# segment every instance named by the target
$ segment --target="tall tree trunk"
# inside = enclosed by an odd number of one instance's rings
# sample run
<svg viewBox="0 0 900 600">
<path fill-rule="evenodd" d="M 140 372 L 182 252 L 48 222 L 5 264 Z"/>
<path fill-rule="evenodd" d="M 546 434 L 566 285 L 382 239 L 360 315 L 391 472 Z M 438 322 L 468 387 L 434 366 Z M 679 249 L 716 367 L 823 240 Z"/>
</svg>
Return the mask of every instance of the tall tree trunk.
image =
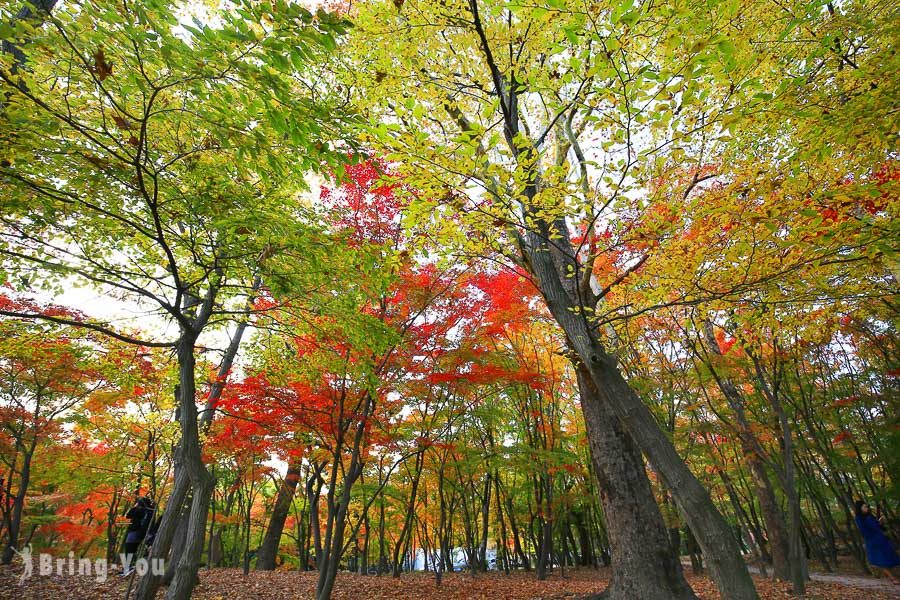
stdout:
<svg viewBox="0 0 900 600">
<path fill-rule="evenodd" d="M 509 550 L 507 530 L 501 502 L 500 491 L 499 471 L 495 469 L 493 478 L 494 482 L 494 488 L 495 508 L 499 531 L 499 538 L 496 543 L 497 551 L 498 571 L 502 569 L 507 576 L 510 570 Z"/>
<path fill-rule="evenodd" d="M 199 581 L 197 573 L 205 539 L 206 523 L 210 499 L 214 483 L 212 477 L 205 473 L 205 467 L 202 472 L 193 473 L 196 478 L 192 483 L 193 493 L 184 549 L 176 567 L 175 576 L 165 596 L 165 600 L 187 600 L 191 597 L 194 587 Z"/>
<path fill-rule="evenodd" d="M 508 492 L 506 498 L 507 515 L 509 519 L 511 532 L 513 537 L 514 550 L 518 561 L 524 570 L 529 571 L 531 567 L 527 556 L 522 546 L 519 530 L 516 520 L 515 513 L 513 509 L 512 500 Z"/>
<path fill-rule="evenodd" d="M 119 506 L 121 495 L 117 487 L 113 492 L 113 496 L 110 502 L 106 522 L 106 529 L 107 541 L 105 555 L 108 564 L 114 564 L 117 551 L 118 536 L 116 532 L 116 517 L 119 511 Z"/>
<path fill-rule="evenodd" d="M 538 514 L 538 520 L 540 524 L 536 542 L 536 576 L 538 580 L 545 580 L 548 574 L 550 565 L 552 561 L 552 548 L 553 544 L 552 535 L 553 525 L 551 476 L 545 471 L 539 477 L 537 484 L 540 488 L 540 493 L 536 494 L 536 499 Z"/>
<path fill-rule="evenodd" d="M 596 565 L 596 559 L 594 554 L 589 532 L 585 524 L 584 514 L 579 511 L 575 511 L 572 515 L 574 525 L 578 535 L 579 557 L 579 564 L 584 567 Z"/>
<path fill-rule="evenodd" d="M 378 527 L 379 535 L 379 554 L 377 570 L 379 576 L 387 571 L 387 559 L 385 521 L 385 504 L 384 493 L 383 489 L 380 493 L 379 504 L 379 523 Z"/>
<path fill-rule="evenodd" d="M 488 566 L 486 556 L 489 528 L 489 519 L 492 479 L 491 473 L 486 473 L 483 492 L 481 511 L 481 538 L 478 551 L 478 557 L 479 565 L 482 571 L 486 571 Z"/>
<path fill-rule="evenodd" d="M 319 505 L 320 496 L 324 481 L 320 474 L 324 468 L 325 463 L 320 463 L 316 465 L 307 481 L 306 488 L 308 498 L 309 510 L 309 524 L 312 536 L 315 559 L 316 569 L 321 569 L 323 558 L 323 548 L 321 532 Z"/>
<path fill-rule="evenodd" d="M 675 598 L 694 599 L 695 595 L 685 580 L 679 558 L 672 550 L 667 532 L 645 471 L 642 457 L 635 443 L 620 421 L 602 399 L 585 366 L 578 362 L 576 370 L 587 435 L 590 444 L 592 461 L 599 483 L 600 502 L 606 516 L 607 530 L 611 552 L 612 579 L 604 595 L 609 598 Z"/>
<path fill-rule="evenodd" d="M 585 304 L 565 289 L 566 282 L 577 278 L 568 276 L 569 259 L 553 260 L 560 248 L 570 256 L 574 256 L 566 224 L 560 219 L 551 226 L 545 221 L 536 219 L 537 230 L 527 231 L 525 245 L 527 259 L 548 307 L 584 366 L 583 375 L 592 381 L 600 400 L 594 405 L 609 407 L 627 429 L 631 437 L 670 490 L 684 519 L 694 532 L 705 554 L 712 576 L 721 594 L 731 600 L 758 600 L 758 595 L 731 529 L 712 501 L 708 493 L 678 454 L 671 441 L 662 430 L 652 413 L 626 381 L 618 368 L 616 360 L 600 343 L 585 314 Z M 525 195 L 532 198 L 538 189 L 529 187 Z"/>
<path fill-rule="evenodd" d="M 335 481 L 333 475 L 328 493 L 330 498 L 329 505 L 328 526 L 322 562 L 319 566 L 316 595 L 317 600 L 329 600 L 343 550 L 343 542 L 352 487 L 363 471 L 362 443 L 367 419 L 374 409 L 374 399 L 368 394 L 364 401 L 364 407 L 356 424 L 351 447 L 350 463 L 345 472 L 337 502 L 333 501 Z M 333 469 L 337 469 L 337 464 L 332 464 Z M 339 443 L 336 447 L 341 448 Z"/>
<path fill-rule="evenodd" d="M 192 502 L 191 497 L 186 498 L 175 527 L 175 532 L 171 544 L 169 559 L 166 564 L 166 570 L 162 582 L 165 585 L 169 585 L 174 577 L 175 573 L 175 569 L 183 553 L 187 538 L 187 527 L 190 516 L 190 506 Z"/>
<path fill-rule="evenodd" d="M 705 362 L 734 415 L 734 428 L 740 441 L 742 451 L 745 455 L 766 530 L 774 575 L 777 580 L 787 581 L 791 577 L 791 566 L 787 528 L 770 479 L 766 469 L 761 445 L 753 432 L 751 425 L 746 415 L 746 403 L 743 395 L 731 379 L 719 373 L 716 367 L 709 359 L 708 355 L 723 356 L 715 338 L 712 321 L 705 319 L 702 326 L 703 345 L 708 356 L 702 356 L 698 351 L 697 356 Z"/>
<path fill-rule="evenodd" d="M 190 482 L 186 472 L 180 467 L 181 457 L 181 450 L 176 447 L 175 456 L 175 481 L 171 492 L 151 550 L 151 559 L 167 559 L 174 540 L 181 514 L 190 486 Z M 155 575 L 151 569 L 146 575 L 140 578 L 135 593 L 135 600 L 153 600 L 161 582 L 161 576 Z"/>
<path fill-rule="evenodd" d="M 424 459 L 424 450 L 421 450 L 415 454 L 415 458 L 409 496 L 406 503 L 404 519 L 402 527 L 394 548 L 393 556 L 392 577 L 399 577 L 402 571 L 402 549 L 406 544 L 408 539 L 412 534 L 412 529 L 415 512 L 415 507 Z"/>
<path fill-rule="evenodd" d="M 193 327 L 182 326 L 176 352 L 179 368 L 179 382 L 175 389 L 182 438 L 176 450 L 175 465 L 175 481 L 151 550 L 151 558 L 167 558 L 188 491 L 194 489 L 188 529 L 193 532 L 199 523 L 205 524 L 199 533 L 199 540 L 190 540 L 190 548 L 198 547 L 196 557 L 187 558 L 186 566 L 198 564 L 203 545 L 206 514 L 200 515 L 194 512 L 204 506 L 208 508 L 215 483 L 202 461 L 200 439 L 200 432 L 208 430 L 214 416 L 214 408 L 224 388 L 226 377 L 232 366 L 247 326 L 246 318 L 239 323 L 220 364 L 215 382 L 211 388 L 202 416 L 199 421 L 196 406 L 196 390 L 194 346 L 201 330 L 207 324 L 218 289 L 211 285 L 197 315 L 194 308 L 188 308 L 186 314 Z M 161 579 L 149 569 L 139 582 L 135 594 L 135 600 L 154 600 Z M 181 584 L 178 589 L 183 598 L 188 598 L 197 579 L 196 568 L 189 585 Z M 261 279 L 258 275 L 253 282 L 252 291 L 247 300 L 247 313 L 252 307 L 254 297 L 261 285 Z M 197 491 L 207 494 L 207 498 L 197 498 Z M 174 585 L 168 592 L 173 593 Z"/>
<path fill-rule="evenodd" d="M 37 442 L 37 433 L 35 438 L 24 452 L 22 468 L 20 472 L 19 487 L 14 498 L 8 529 L 8 541 L 3 553 L 0 563 L 7 565 L 11 563 L 18 547 L 24 506 L 31 475 L 31 465 Z"/>
<path fill-rule="evenodd" d="M 197 337 L 196 332 L 183 333 L 177 347 L 177 353 L 179 366 L 180 410 L 182 439 L 180 444 L 183 462 L 182 467 L 189 479 L 193 494 L 190 509 L 185 546 L 176 566 L 174 578 L 166 594 L 166 600 L 188 600 L 198 580 L 197 572 L 205 538 L 206 522 L 214 480 L 202 461 L 197 412 L 195 400 L 196 395 L 194 347 Z"/>
<path fill-rule="evenodd" d="M 768 395 L 778 419 L 781 430 L 781 443 L 783 458 L 783 488 L 787 497 L 788 505 L 789 541 L 789 556 L 791 568 L 791 578 L 794 594 L 801 595 L 805 593 L 808 576 L 806 560 L 802 545 L 802 510 L 796 481 L 792 432 L 777 389 L 768 388 Z"/>
<path fill-rule="evenodd" d="M 290 507 L 301 475 L 302 465 L 298 464 L 290 464 L 288 468 L 284 479 L 279 487 L 272 513 L 262 542 L 257 552 L 256 570 L 274 570 L 276 566 L 276 560 L 281 537 L 286 519 L 290 511 Z"/>
</svg>

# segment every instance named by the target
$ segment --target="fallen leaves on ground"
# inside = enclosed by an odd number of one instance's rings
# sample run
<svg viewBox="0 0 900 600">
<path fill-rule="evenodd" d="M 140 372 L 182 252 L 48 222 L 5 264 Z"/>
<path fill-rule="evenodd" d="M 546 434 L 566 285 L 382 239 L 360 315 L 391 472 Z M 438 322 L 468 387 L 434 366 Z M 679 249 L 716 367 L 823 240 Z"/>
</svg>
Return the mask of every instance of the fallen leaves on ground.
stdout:
<svg viewBox="0 0 900 600">
<path fill-rule="evenodd" d="M 445 574 L 441 586 L 437 587 L 432 573 L 405 574 L 398 580 L 388 576 L 363 576 L 347 573 L 338 574 L 332 597 L 335 600 L 425 600 L 436 598 L 451 600 L 488 600 L 584 600 L 602 591 L 609 581 L 610 570 L 577 569 L 566 571 L 564 576 L 554 574 L 544 581 L 537 581 L 533 573 L 516 572 L 509 575 L 493 573 L 475 575 L 459 573 Z M 239 569 L 200 570 L 201 582 L 192 597 L 202 600 L 306 600 L 314 597 L 316 574 L 284 570 L 272 572 L 251 572 L 246 578 Z M 104 583 L 87 576 L 35 576 L 20 585 L 18 579 L 22 569 L 18 566 L 0 568 L 0 600 L 52 600 L 124 598 L 129 581 L 112 574 Z M 900 598 L 899 594 L 830 583 L 810 582 L 805 598 L 817 600 L 892 600 Z M 757 588 L 763 600 L 785 600 L 797 597 L 790 595 L 790 585 L 756 578 Z M 721 600 L 709 578 L 688 575 L 691 584 L 701 600 Z"/>
</svg>

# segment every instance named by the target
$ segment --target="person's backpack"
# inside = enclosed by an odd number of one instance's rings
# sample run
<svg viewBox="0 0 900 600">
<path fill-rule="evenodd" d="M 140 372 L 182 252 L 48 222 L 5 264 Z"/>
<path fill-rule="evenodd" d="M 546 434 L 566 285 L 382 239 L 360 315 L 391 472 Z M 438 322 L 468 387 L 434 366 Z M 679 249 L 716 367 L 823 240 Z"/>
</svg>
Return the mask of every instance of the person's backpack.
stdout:
<svg viewBox="0 0 900 600">
<path fill-rule="evenodd" d="M 148 531 L 153 521 L 154 513 L 154 509 L 144 507 L 144 514 L 141 520 L 139 525 L 141 530 Z"/>
</svg>

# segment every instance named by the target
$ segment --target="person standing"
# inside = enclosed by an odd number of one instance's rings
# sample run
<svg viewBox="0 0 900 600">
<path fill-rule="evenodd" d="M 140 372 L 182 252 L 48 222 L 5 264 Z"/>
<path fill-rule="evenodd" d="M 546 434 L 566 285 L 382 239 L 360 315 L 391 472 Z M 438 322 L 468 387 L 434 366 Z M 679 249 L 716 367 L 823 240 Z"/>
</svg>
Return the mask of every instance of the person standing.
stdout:
<svg viewBox="0 0 900 600">
<path fill-rule="evenodd" d="M 137 551 L 153 522 L 154 508 L 152 500 L 146 497 L 139 497 L 132 508 L 124 515 L 131 521 L 127 527 L 124 547 L 123 576 L 129 575 L 134 569 L 134 563 Z"/>
<path fill-rule="evenodd" d="M 856 523 L 864 539 L 868 562 L 872 566 L 881 569 L 888 578 L 895 584 L 900 583 L 891 570 L 900 565 L 900 560 L 892 543 L 883 532 L 882 528 L 884 517 L 878 518 L 872 515 L 868 505 L 864 500 L 858 500 L 855 504 L 856 513 L 855 517 Z"/>
</svg>

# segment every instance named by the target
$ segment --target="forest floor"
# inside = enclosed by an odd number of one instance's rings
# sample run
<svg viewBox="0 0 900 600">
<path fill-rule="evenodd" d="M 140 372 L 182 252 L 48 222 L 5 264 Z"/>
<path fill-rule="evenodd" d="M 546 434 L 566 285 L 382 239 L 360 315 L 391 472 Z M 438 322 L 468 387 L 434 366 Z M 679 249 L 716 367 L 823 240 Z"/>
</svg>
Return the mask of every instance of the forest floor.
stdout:
<svg viewBox="0 0 900 600">
<path fill-rule="evenodd" d="M 403 575 L 398 581 L 387 576 L 378 577 L 339 573 L 332 597 L 336 600 L 425 600 L 441 598 L 451 600 L 474 599 L 584 600 L 604 589 L 609 579 L 609 570 L 578 569 L 567 570 L 564 577 L 557 574 L 542 582 L 537 581 L 532 573 L 517 572 L 508 576 L 498 573 L 481 574 L 476 576 L 461 573 L 445 574 L 442 586 L 436 588 L 432 574 L 418 573 Z M 245 578 L 239 569 L 214 569 L 200 572 L 201 582 L 192 597 L 202 600 L 295 600 L 312 598 L 315 590 L 315 573 L 304 573 L 293 571 L 253 572 Z M 113 574 L 103 583 L 87 576 L 34 576 L 20 584 L 21 565 L 0 568 L 0 600 L 82 600 L 125 598 L 128 580 Z M 900 598 L 900 586 L 893 588 L 889 582 L 866 577 L 832 576 L 827 582 L 814 577 L 804 598 L 819 600 L 892 600 Z M 756 577 L 757 588 L 764 600 L 786 600 L 791 598 L 788 585 Z M 702 600 L 719 600 L 719 596 L 709 578 L 688 575 L 689 581 Z M 880 584 L 877 588 L 869 587 L 872 582 Z"/>
</svg>

